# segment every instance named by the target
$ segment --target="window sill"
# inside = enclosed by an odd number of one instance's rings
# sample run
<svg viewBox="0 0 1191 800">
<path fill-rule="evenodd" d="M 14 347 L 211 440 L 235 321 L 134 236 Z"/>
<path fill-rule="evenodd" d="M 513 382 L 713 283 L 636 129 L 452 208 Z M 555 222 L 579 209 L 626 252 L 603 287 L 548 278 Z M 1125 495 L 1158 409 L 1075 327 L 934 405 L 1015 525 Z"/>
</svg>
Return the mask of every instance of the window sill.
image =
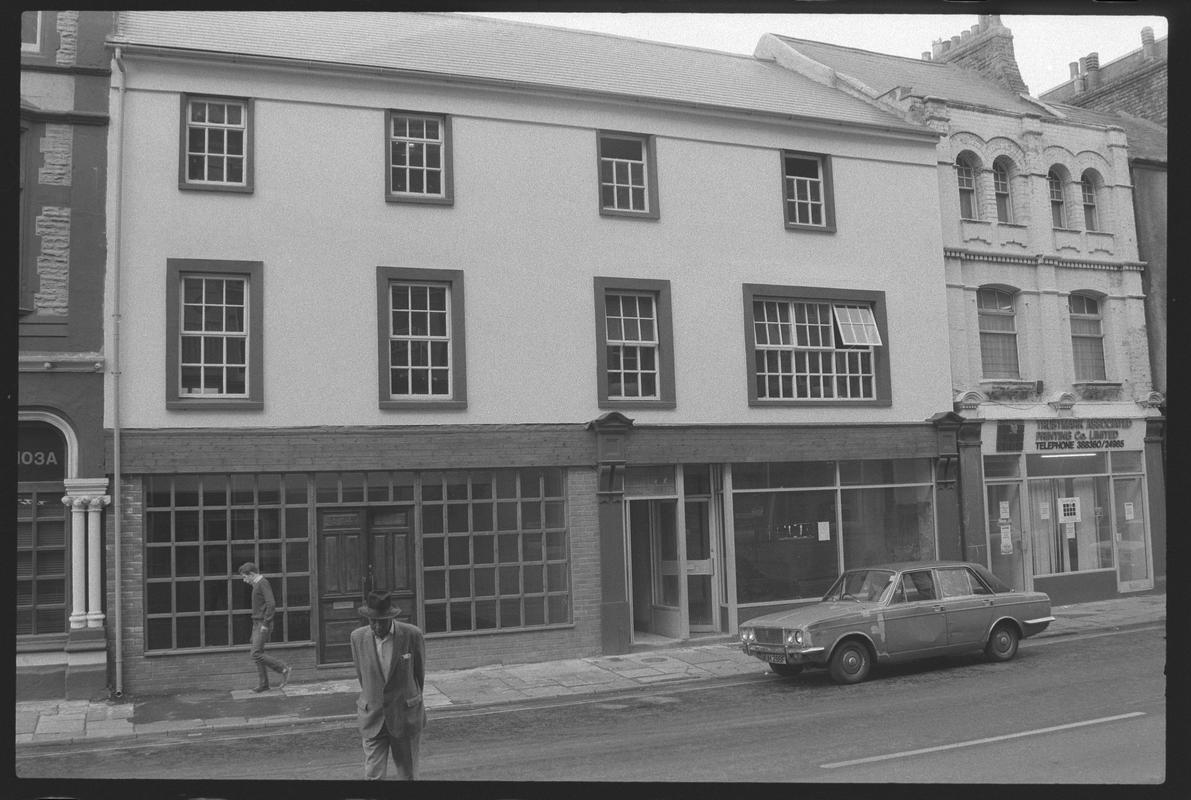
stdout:
<svg viewBox="0 0 1191 800">
<path fill-rule="evenodd" d="M 981 381 L 979 385 L 989 400 L 1010 400 L 1015 401 L 1028 399 L 1038 393 L 1038 385 L 1036 381 L 1021 379 L 1004 378 L 1000 379 L 986 379 Z"/>
<path fill-rule="evenodd" d="M 178 656 L 205 656 L 218 653 L 238 653 L 248 651 L 251 647 L 251 643 L 245 643 L 241 645 L 212 647 L 197 647 L 181 649 L 155 650 L 145 650 L 142 654 L 147 658 L 152 658 Z M 312 648 L 315 644 L 313 640 L 286 642 L 269 641 L 267 647 L 269 651 L 285 649 Z"/>
<path fill-rule="evenodd" d="M 467 408 L 467 400 L 405 400 L 383 399 L 378 402 L 378 407 L 383 410 L 407 410 L 411 411 L 418 410 L 463 410 Z"/>
<path fill-rule="evenodd" d="M 1024 230 L 1028 230 L 1029 226 L 1025 224 L 1012 222 L 1006 222 L 997 220 L 994 224 L 1000 227 Z"/>
<path fill-rule="evenodd" d="M 791 231 L 800 231 L 822 233 L 835 233 L 836 229 L 834 225 L 826 225 L 820 226 L 805 224 L 786 222 L 784 225 L 785 229 Z"/>
<path fill-rule="evenodd" d="M 220 398 L 184 399 L 179 398 L 166 401 L 166 408 L 170 410 L 183 410 L 214 411 L 229 410 L 233 411 L 256 410 L 263 410 L 263 401 L 250 399 L 230 399 Z"/>
<path fill-rule="evenodd" d="M 184 182 L 179 182 L 179 189 L 185 191 L 208 192 L 243 194 L 253 194 L 254 188 L 249 185 L 208 185 L 192 184 Z"/>
<path fill-rule="evenodd" d="M 852 400 L 836 399 L 790 400 L 769 400 L 749 399 L 749 406 L 753 408 L 778 407 L 875 407 L 892 407 L 892 401 L 887 399 Z"/>
<path fill-rule="evenodd" d="M 447 196 L 438 197 L 434 196 L 404 195 L 389 194 L 385 198 L 386 203 L 441 206 L 453 206 L 453 197 Z"/>
<path fill-rule="evenodd" d="M 1072 386 L 1075 392 L 1081 400 L 1119 400 L 1123 386 L 1122 382 L 1104 381 L 1079 381 L 1073 382 Z"/>
<path fill-rule="evenodd" d="M 655 220 L 660 220 L 660 213 L 656 211 L 648 212 L 643 212 L 625 211 L 600 207 L 599 212 L 600 216 L 630 219 Z"/>
<path fill-rule="evenodd" d="M 600 399 L 597 406 L 602 409 L 624 408 L 631 409 L 675 409 L 677 404 L 672 400 L 636 400 Z"/>
</svg>

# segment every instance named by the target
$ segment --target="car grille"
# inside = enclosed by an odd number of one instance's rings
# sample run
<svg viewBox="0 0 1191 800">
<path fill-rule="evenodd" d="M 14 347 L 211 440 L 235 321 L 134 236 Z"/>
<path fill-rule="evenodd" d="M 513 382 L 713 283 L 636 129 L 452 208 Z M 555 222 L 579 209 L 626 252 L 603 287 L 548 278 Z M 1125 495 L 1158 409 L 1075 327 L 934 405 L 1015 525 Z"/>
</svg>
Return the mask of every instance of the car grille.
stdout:
<svg viewBox="0 0 1191 800">
<path fill-rule="evenodd" d="M 782 630 L 771 628 L 755 628 L 756 642 L 759 644 L 783 644 Z"/>
</svg>

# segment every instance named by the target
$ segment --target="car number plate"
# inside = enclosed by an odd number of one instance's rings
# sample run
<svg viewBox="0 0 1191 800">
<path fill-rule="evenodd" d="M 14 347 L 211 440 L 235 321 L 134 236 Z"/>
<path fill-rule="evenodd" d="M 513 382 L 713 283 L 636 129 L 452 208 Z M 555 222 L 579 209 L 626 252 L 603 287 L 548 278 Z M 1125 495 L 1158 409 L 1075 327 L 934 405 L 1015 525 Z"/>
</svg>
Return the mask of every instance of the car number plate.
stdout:
<svg viewBox="0 0 1191 800">
<path fill-rule="evenodd" d="M 764 654 L 764 660 L 769 663 L 782 664 L 787 664 L 787 657 L 783 654 Z"/>
</svg>

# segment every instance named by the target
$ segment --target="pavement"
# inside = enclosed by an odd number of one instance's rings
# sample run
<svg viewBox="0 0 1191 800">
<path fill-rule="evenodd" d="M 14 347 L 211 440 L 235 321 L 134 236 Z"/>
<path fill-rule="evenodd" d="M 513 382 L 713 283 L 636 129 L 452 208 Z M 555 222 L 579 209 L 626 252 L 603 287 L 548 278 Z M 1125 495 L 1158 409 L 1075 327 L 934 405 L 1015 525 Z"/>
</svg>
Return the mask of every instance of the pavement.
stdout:
<svg viewBox="0 0 1191 800">
<path fill-rule="evenodd" d="M 355 723 L 354 701 L 359 687 L 355 678 L 314 682 L 291 682 L 287 687 L 255 695 L 249 688 L 226 691 L 126 698 L 120 701 L 50 700 L 16 702 L 16 747 L 85 743 L 129 744 L 132 739 L 159 742 L 165 737 L 197 737 L 216 732 L 270 727 L 345 726 Z M 547 704 L 552 700 L 617 693 L 651 687 L 665 687 L 769 673 L 763 662 L 742 653 L 735 637 L 718 637 L 636 649 L 629 654 L 427 672 L 424 699 L 430 719 L 502 706 Z M 1166 592 L 1162 589 L 1112 599 L 1052 607 L 1055 622 L 1031 640 L 1166 624 Z"/>
</svg>

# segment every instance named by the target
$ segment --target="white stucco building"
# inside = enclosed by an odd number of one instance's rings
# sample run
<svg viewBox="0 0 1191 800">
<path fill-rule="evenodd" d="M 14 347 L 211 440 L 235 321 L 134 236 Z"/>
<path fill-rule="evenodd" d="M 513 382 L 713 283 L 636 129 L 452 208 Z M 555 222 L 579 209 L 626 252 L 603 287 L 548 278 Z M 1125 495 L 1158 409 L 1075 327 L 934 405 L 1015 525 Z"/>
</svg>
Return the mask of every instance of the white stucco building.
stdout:
<svg viewBox="0 0 1191 800">
<path fill-rule="evenodd" d="M 120 12 L 114 37 L 107 307 L 116 321 L 105 342 L 120 368 L 107 376 L 105 409 L 119 546 L 108 559 L 110 593 L 125 615 L 117 646 L 124 680 L 146 689 L 249 676 L 247 596 L 230 576 L 243 560 L 259 563 L 279 594 L 274 643 L 299 673 L 343 664 L 361 593 L 388 587 L 423 629 L 438 667 L 622 652 L 657 635 L 678 638 L 733 630 L 739 620 L 816 595 L 846 566 L 896 558 L 959 556 L 951 373 L 936 131 L 761 58 L 446 14 Z"/>
</svg>

